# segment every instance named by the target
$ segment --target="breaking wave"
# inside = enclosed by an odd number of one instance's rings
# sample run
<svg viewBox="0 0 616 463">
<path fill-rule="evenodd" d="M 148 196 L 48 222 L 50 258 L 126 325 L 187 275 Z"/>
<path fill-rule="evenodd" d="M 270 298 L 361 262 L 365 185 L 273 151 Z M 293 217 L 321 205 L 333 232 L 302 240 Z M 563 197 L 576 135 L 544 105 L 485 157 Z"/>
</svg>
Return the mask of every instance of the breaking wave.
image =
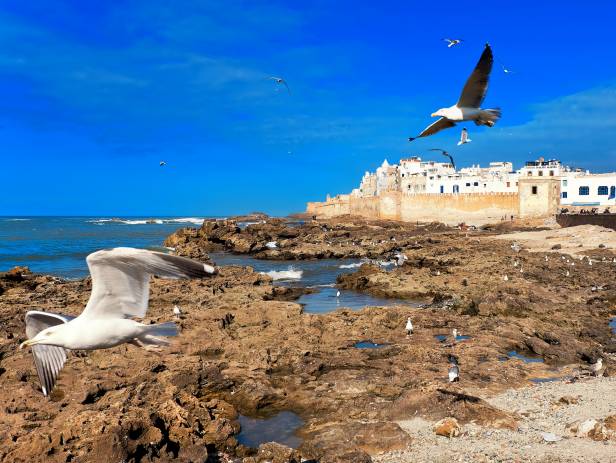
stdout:
<svg viewBox="0 0 616 463">
<path fill-rule="evenodd" d="M 269 276 L 274 280 L 297 280 L 302 278 L 303 272 L 302 270 L 297 270 L 290 266 L 288 270 L 276 271 L 260 272 Z"/>
<path fill-rule="evenodd" d="M 189 223 L 197 225 L 202 225 L 205 219 L 192 217 L 187 217 L 185 218 L 159 219 L 128 219 L 112 218 L 86 220 L 86 222 L 101 225 L 107 223 L 114 223 L 130 225 L 160 224 L 183 223 Z"/>
</svg>

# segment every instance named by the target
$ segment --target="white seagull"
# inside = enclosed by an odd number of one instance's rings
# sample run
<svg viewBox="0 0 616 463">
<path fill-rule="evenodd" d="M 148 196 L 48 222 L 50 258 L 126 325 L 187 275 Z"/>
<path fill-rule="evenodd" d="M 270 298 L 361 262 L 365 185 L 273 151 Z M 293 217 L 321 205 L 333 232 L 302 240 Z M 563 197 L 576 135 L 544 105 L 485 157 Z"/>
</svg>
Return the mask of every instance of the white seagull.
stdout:
<svg viewBox="0 0 616 463">
<path fill-rule="evenodd" d="M 602 358 L 598 358 L 596 362 L 595 363 L 591 365 L 591 370 L 594 376 L 599 376 L 600 372 L 602 368 Z"/>
<path fill-rule="evenodd" d="M 407 336 L 409 336 L 413 334 L 413 326 L 411 318 L 412 317 L 408 317 L 407 320 L 405 328 L 407 333 Z"/>
<path fill-rule="evenodd" d="M 460 44 L 463 40 L 461 39 L 454 39 L 445 38 L 442 40 L 448 42 L 448 43 L 447 47 L 450 48 Z"/>
<path fill-rule="evenodd" d="M 341 294 L 340 290 L 337 290 L 336 296 L 338 299 L 341 295 Z"/>
<path fill-rule="evenodd" d="M 508 281 L 509 280 L 508 275 L 505 274 L 503 278 L 504 281 Z"/>
<path fill-rule="evenodd" d="M 483 109 L 480 107 L 487 93 L 489 78 L 492 69 L 493 61 L 493 53 L 488 43 L 485 48 L 474 70 L 468 79 L 456 104 L 447 108 L 442 108 L 432 114 L 432 117 L 441 116 L 438 120 L 423 130 L 420 134 L 415 137 L 410 137 L 409 141 L 415 140 L 416 138 L 430 136 L 442 130 L 455 126 L 457 122 L 468 121 L 473 121 L 477 125 L 485 125 L 491 128 L 497 122 L 501 115 L 500 109 Z"/>
<path fill-rule="evenodd" d="M 278 246 L 276 241 L 269 241 L 271 242 L 267 242 L 265 246 L 269 249 L 276 249 Z"/>
<path fill-rule="evenodd" d="M 173 310 L 174 318 L 180 318 L 182 312 L 178 305 L 174 305 Z"/>
<path fill-rule="evenodd" d="M 171 279 L 200 278 L 218 273 L 216 268 L 190 259 L 147 250 L 128 248 L 116 248 L 92 253 L 86 259 L 92 279 L 92 288 L 90 298 L 83 312 L 77 317 L 73 317 L 37 311 L 27 311 L 25 319 L 27 340 L 20 345 L 20 349 L 26 346 L 32 346 L 35 365 L 41 383 L 43 395 L 47 396 L 54 387 L 58 374 L 66 361 L 66 350 L 92 350 L 110 348 L 127 342 L 141 347 L 148 348 L 169 344 L 161 336 L 177 336 L 177 328 L 174 322 L 146 325 L 130 319 L 134 317 L 143 318 L 148 308 L 150 275 Z"/>
<path fill-rule="evenodd" d="M 448 374 L 449 382 L 452 382 L 459 381 L 459 366 L 456 364 L 452 364 L 448 370 Z"/>
<path fill-rule="evenodd" d="M 468 136 L 468 132 L 466 128 L 463 128 L 461 132 L 460 139 L 457 144 L 458 146 L 469 143 L 472 141 Z"/>
<path fill-rule="evenodd" d="M 452 334 L 454 342 L 457 340 L 458 332 L 456 328 L 454 328 L 452 332 Z"/>
<path fill-rule="evenodd" d="M 274 76 L 272 76 L 268 78 L 276 82 L 277 84 L 285 86 L 289 94 L 291 93 L 290 90 L 290 89 L 287 83 L 283 78 Z"/>
</svg>

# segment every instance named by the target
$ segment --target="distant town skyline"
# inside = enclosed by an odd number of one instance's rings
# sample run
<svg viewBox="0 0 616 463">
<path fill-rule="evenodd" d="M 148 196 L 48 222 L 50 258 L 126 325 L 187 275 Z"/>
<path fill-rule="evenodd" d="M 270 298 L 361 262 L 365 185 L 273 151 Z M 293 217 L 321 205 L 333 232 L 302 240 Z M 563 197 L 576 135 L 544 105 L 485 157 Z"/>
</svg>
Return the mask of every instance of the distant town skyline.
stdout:
<svg viewBox="0 0 616 463">
<path fill-rule="evenodd" d="M 444 161 L 432 148 L 447 149 L 460 167 L 509 160 L 516 168 L 541 156 L 595 172 L 616 171 L 616 71 L 612 32 L 616 11 L 608 0 L 589 5 L 523 1 L 508 6 L 492 4 L 478 8 L 447 1 L 432 4 L 390 1 L 367 5 L 354 2 L 246 2 L 118 0 L 93 4 L 66 0 L 25 2 L 6 0 L 0 10 L 0 93 L 3 109 L 0 122 L 0 150 L 2 154 L 0 215 L 228 215 L 260 210 L 277 215 L 303 210 L 306 202 L 353 189 L 366 171 L 373 171 L 385 158 L 394 163 L 407 157 Z M 445 104 L 453 104 L 487 41 L 493 46 L 495 63 L 485 104 L 502 109 L 503 117 L 493 129 L 464 124 L 409 144 L 407 139 L 433 121 L 430 114 Z M 472 143 L 456 147 L 462 127 L 467 127 Z M 448 49 L 445 37 L 465 39 L 462 43 Z M 274 80 L 273 76 L 285 78 L 289 91 Z"/>
</svg>

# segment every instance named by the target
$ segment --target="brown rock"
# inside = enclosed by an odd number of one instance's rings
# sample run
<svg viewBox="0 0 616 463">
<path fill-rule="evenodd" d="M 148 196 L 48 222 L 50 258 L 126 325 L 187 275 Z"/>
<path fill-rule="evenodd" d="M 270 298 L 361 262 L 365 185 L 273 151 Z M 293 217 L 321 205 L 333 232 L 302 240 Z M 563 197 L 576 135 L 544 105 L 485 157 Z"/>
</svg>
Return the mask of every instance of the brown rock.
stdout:
<svg viewBox="0 0 616 463">
<path fill-rule="evenodd" d="M 460 426 L 455 418 L 444 418 L 435 424 L 434 428 L 434 432 L 438 435 L 450 438 L 459 436 L 460 432 Z"/>
</svg>

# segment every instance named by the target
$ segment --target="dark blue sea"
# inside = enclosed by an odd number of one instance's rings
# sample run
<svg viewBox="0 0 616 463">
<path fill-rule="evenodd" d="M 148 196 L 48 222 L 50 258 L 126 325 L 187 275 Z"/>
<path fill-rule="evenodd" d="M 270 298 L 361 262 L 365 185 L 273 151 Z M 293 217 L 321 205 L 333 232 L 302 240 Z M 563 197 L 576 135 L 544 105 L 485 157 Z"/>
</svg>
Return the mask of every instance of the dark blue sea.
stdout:
<svg viewBox="0 0 616 463">
<path fill-rule="evenodd" d="M 102 217 L 0 217 L 0 271 L 7 270 L 17 265 L 28 266 L 33 272 L 51 274 L 67 278 L 80 278 L 88 275 L 85 257 L 90 253 L 100 249 L 123 246 L 161 250 L 164 239 L 179 228 L 190 226 L 199 226 L 204 220 L 199 217 L 124 217 L 120 218 Z"/>
</svg>

